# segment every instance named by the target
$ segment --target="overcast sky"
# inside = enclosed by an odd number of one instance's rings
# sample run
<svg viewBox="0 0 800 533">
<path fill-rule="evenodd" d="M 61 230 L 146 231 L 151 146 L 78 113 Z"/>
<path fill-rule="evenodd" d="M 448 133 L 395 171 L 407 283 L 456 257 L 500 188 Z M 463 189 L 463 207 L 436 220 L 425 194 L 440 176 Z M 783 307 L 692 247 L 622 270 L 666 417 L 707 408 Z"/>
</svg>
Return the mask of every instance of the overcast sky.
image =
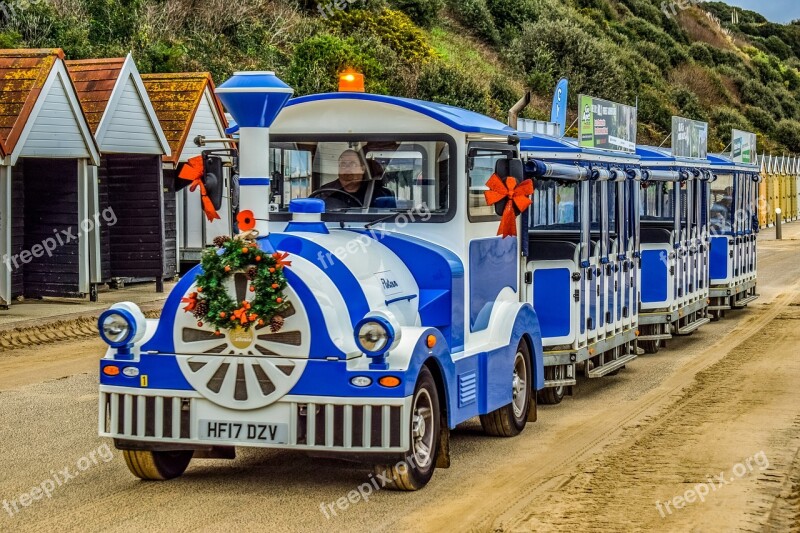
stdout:
<svg viewBox="0 0 800 533">
<path fill-rule="evenodd" d="M 729 5 L 742 7 L 762 14 L 768 19 L 772 21 L 785 23 L 793 20 L 800 19 L 800 0 L 723 0 Z"/>
</svg>

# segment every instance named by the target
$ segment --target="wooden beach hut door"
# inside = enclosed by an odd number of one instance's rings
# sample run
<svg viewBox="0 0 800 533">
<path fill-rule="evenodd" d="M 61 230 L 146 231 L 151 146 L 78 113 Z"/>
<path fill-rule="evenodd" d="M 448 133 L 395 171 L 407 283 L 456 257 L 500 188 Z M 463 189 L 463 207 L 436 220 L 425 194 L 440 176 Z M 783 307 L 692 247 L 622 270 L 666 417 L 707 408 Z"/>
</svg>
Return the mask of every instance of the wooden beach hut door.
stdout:
<svg viewBox="0 0 800 533">
<path fill-rule="evenodd" d="M 100 203 L 108 218 L 116 223 L 112 225 L 106 222 L 101 229 L 102 249 L 107 251 L 103 277 L 128 281 L 162 280 L 165 272 L 164 215 L 164 198 L 160 155 L 115 154 L 103 156 L 100 171 Z M 174 258 L 171 272 L 176 270 Z"/>
<path fill-rule="evenodd" d="M 79 217 L 78 162 L 74 159 L 53 159 L 23 158 L 17 163 L 23 167 L 22 190 L 24 210 L 23 253 L 20 257 L 24 297 L 29 298 L 38 298 L 46 296 L 63 297 L 81 297 L 80 284 L 81 255 L 80 250 L 81 231 Z"/>
</svg>

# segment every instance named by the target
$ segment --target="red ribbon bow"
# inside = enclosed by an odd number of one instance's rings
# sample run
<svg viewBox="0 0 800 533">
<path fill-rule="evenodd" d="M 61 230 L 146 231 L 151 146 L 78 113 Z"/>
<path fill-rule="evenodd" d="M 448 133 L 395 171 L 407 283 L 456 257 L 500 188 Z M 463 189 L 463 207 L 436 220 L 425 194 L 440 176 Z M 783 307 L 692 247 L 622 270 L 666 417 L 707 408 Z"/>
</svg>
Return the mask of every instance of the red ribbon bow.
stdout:
<svg viewBox="0 0 800 533">
<path fill-rule="evenodd" d="M 204 184 L 202 180 L 205 174 L 202 156 L 195 156 L 186 163 L 179 174 L 179 178 L 191 181 L 190 191 L 194 192 L 199 186 L 202 202 L 203 210 L 209 221 L 213 223 L 213 220 L 221 218 L 214 207 L 212 202 L 208 195 Z"/>
<path fill-rule="evenodd" d="M 276 261 L 276 267 L 290 267 L 292 263 L 285 259 L 290 255 L 285 252 L 277 252 L 273 254 L 273 257 Z"/>
<path fill-rule="evenodd" d="M 239 320 L 242 325 L 245 325 L 248 321 L 248 309 L 243 307 L 233 312 L 233 316 L 235 320 Z"/>
<path fill-rule="evenodd" d="M 497 234 L 504 238 L 508 236 L 516 236 L 516 214 L 514 210 L 514 206 L 521 212 L 528 208 L 532 202 L 529 197 L 534 191 L 532 180 L 525 180 L 518 184 L 516 179 L 512 177 L 506 178 L 505 182 L 495 173 L 490 178 L 486 185 L 490 189 L 484 192 L 487 204 L 492 205 L 505 199 L 508 200 L 504 209 L 499 229 Z"/>
<path fill-rule="evenodd" d="M 182 298 L 181 302 L 188 304 L 183 309 L 187 312 L 191 312 L 196 308 L 197 302 L 197 292 L 192 292 L 188 297 Z"/>
</svg>

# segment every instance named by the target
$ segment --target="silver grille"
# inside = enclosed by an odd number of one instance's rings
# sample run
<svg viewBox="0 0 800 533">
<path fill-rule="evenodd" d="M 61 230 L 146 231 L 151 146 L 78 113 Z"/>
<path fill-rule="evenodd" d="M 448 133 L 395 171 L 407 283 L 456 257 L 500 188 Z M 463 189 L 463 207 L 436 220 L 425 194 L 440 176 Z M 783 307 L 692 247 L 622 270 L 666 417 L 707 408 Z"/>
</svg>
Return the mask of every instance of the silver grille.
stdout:
<svg viewBox="0 0 800 533">
<path fill-rule="evenodd" d="M 275 446 L 324 451 L 373 451 L 402 452 L 409 448 L 408 422 L 410 415 L 410 399 L 331 399 L 331 403 L 312 402 L 310 397 L 294 396 L 275 403 L 275 407 L 289 407 L 289 436 L 287 444 Z M 208 401 L 199 396 L 163 395 L 163 392 L 136 390 L 136 394 L 107 390 L 100 392 L 99 432 L 101 436 L 144 441 L 173 442 L 184 442 L 192 444 L 205 444 L 198 437 L 196 426 L 198 402 Z M 268 406 L 262 417 L 269 419 Z"/>
<path fill-rule="evenodd" d="M 157 439 L 190 439 L 194 437 L 191 422 L 196 399 L 177 396 L 164 396 L 107 392 L 100 392 L 100 434 L 104 436 L 142 438 L 151 437 Z"/>
</svg>

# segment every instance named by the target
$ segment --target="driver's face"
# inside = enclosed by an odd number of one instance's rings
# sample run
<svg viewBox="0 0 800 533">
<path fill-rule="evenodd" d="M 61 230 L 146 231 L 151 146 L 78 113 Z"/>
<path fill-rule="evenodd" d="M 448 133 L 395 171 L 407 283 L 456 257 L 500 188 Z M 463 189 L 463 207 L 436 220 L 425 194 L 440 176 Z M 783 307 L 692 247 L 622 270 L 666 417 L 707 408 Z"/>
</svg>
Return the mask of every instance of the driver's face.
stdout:
<svg viewBox="0 0 800 533">
<path fill-rule="evenodd" d="M 363 180 L 364 173 L 364 169 L 358 157 L 350 151 L 341 156 L 338 163 L 339 169 L 339 181 L 345 191 L 352 193 L 358 191 Z"/>
</svg>

